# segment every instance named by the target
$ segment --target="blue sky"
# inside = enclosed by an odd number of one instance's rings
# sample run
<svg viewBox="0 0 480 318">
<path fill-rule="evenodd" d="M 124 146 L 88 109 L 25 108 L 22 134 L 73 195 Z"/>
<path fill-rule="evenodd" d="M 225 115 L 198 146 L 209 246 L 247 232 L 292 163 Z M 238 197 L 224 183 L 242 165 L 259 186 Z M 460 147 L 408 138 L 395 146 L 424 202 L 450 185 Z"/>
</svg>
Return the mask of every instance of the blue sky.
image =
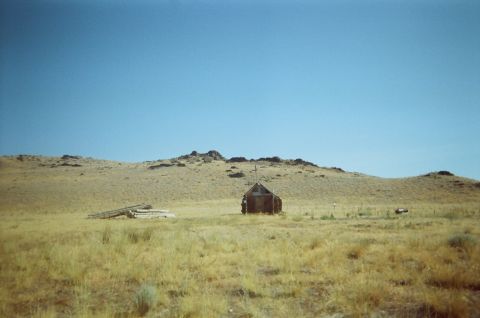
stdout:
<svg viewBox="0 0 480 318">
<path fill-rule="evenodd" d="M 325 166 L 333 166 L 383 177 L 411 176 L 437 170 L 449 170 L 460 175 L 480 179 L 480 3 L 475 1 L 177 1 L 0 1 L 0 155 L 25 153 L 47 155 L 75 154 L 124 161 L 140 161 L 174 157 L 195 150 L 203 152 L 215 148 L 226 156 L 301 158 Z"/>
</svg>

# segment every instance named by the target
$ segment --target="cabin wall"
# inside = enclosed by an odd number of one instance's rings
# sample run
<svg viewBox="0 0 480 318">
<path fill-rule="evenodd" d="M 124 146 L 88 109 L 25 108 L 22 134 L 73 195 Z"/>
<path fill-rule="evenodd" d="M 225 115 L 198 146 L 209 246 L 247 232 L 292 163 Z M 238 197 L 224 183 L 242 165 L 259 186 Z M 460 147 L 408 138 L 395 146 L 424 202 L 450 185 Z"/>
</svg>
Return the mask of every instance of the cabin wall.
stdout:
<svg viewBox="0 0 480 318">
<path fill-rule="evenodd" d="M 275 197 L 271 194 L 266 194 L 262 195 L 251 195 L 247 196 L 246 205 L 246 212 L 244 207 L 242 207 L 242 212 L 253 213 L 265 212 L 274 213 L 280 212 L 282 209 L 282 203 L 281 198 Z"/>
<path fill-rule="evenodd" d="M 274 209 L 274 213 L 277 213 L 282 211 L 282 200 L 278 197 L 275 198 Z"/>
</svg>

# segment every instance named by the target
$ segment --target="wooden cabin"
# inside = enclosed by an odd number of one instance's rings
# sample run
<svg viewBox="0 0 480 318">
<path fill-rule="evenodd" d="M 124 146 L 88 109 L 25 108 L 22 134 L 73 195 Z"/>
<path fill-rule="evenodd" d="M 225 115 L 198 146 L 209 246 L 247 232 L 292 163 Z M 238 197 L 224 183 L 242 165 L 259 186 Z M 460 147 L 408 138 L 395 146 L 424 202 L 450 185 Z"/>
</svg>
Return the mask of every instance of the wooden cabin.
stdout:
<svg viewBox="0 0 480 318">
<path fill-rule="evenodd" d="M 261 183 L 258 182 L 244 194 L 241 205 L 243 214 L 248 213 L 260 213 L 264 212 L 269 213 L 277 213 L 282 211 L 282 201 L 279 197 L 269 190 Z"/>
</svg>

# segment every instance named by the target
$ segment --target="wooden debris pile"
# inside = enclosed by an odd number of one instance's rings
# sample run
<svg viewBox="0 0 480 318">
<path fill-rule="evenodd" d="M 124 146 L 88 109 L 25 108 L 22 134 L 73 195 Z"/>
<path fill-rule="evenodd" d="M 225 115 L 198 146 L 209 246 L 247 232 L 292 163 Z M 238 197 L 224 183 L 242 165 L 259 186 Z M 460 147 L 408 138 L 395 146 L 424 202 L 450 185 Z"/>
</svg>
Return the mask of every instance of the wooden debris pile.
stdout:
<svg viewBox="0 0 480 318">
<path fill-rule="evenodd" d="M 117 209 L 89 214 L 87 218 L 96 219 L 105 219 L 114 218 L 120 216 L 126 216 L 130 218 L 139 218 L 143 219 L 160 218 L 172 218 L 176 217 L 175 214 L 170 212 L 166 210 L 153 209 L 151 205 L 147 204 L 137 204 L 139 205 L 130 206 Z"/>
</svg>

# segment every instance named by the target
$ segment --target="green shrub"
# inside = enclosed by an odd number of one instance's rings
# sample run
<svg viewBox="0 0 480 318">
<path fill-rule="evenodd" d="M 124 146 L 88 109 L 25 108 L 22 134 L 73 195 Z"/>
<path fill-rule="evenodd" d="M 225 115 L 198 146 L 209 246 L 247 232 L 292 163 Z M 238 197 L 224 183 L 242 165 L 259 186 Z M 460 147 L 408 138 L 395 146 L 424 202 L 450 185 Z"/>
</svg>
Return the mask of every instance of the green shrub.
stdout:
<svg viewBox="0 0 480 318">
<path fill-rule="evenodd" d="M 448 242 L 449 246 L 456 248 L 458 248 L 465 249 L 475 245 L 477 243 L 476 238 L 469 234 L 459 233 L 460 234 L 455 234 L 449 237 Z"/>
<path fill-rule="evenodd" d="M 156 289 L 154 286 L 147 284 L 142 284 L 137 291 L 135 295 L 134 302 L 137 313 L 141 316 L 143 316 L 152 308 L 155 303 L 156 295 Z"/>
<path fill-rule="evenodd" d="M 325 215 L 323 215 L 319 218 L 322 220 L 335 220 L 335 216 L 334 218 L 333 214 L 329 215 L 331 216 Z"/>
</svg>

